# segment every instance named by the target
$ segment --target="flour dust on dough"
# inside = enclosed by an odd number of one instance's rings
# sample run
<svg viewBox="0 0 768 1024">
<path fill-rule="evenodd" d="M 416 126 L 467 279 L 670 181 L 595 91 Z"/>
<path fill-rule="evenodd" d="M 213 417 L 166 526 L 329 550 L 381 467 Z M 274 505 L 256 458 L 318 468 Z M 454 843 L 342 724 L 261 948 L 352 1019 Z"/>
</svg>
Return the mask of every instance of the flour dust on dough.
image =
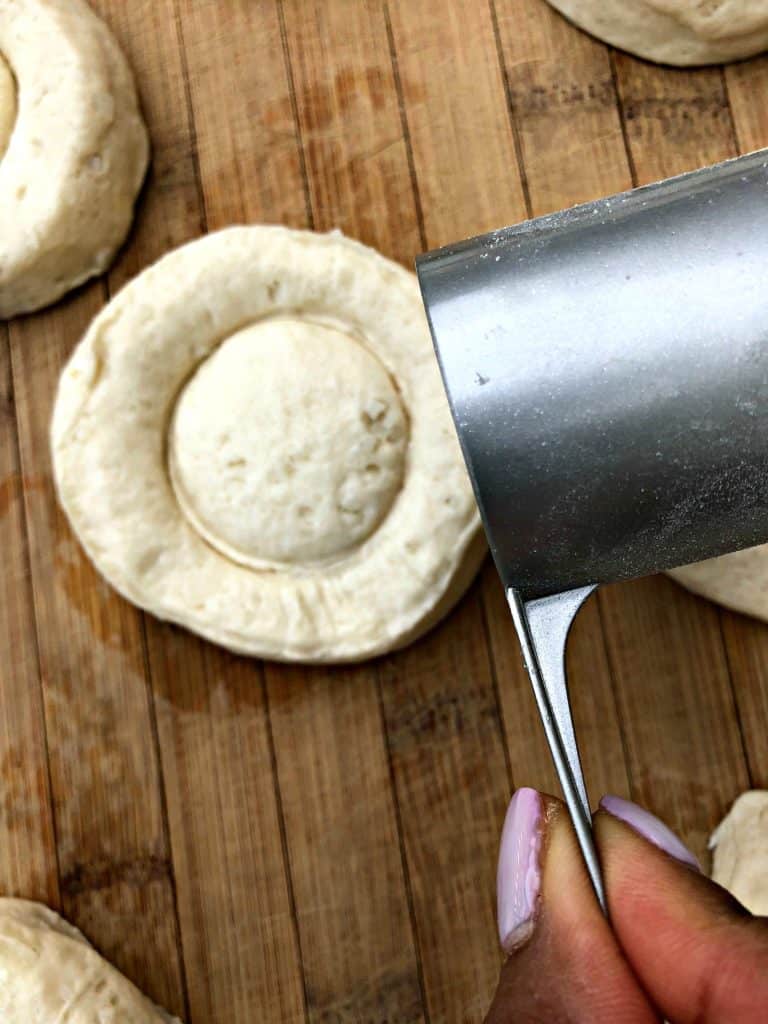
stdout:
<svg viewBox="0 0 768 1024">
<path fill-rule="evenodd" d="M 649 60 L 672 65 L 695 65 L 720 63 L 749 57 L 768 48 L 768 4 L 763 0 L 547 0 L 550 4 L 577 25 L 603 41 Z"/>
<path fill-rule="evenodd" d="M 768 621 L 768 545 L 761 545 L 671 570 L 669 575 L 691 591 L 736 611 Z"/>
<path fill-rule="evenodd" d="M 133 603 L 236 651 L 275 659 L 314 662 L 355 661 L 403 646 L 434 624 L 456 602 L 475 574 L 485 550 L 475 501 L 453 428 L 415 277 L 372 250 L 335 232 L 323 235 L 272 226 L 226 228 L 172 252 L 125 287 L 96 318 L 62 374 L 51 428 L 55 476 L 61 502 L 93 563 Z"/>
<path fill-rule="evenodd" d="M 0 898 L 0 1020 L 5 1024 L 119 1024 L 181 1024 L 178 1020 L 154 1005 L 131 983 L 95 951 L 81 933 L 48 908 L 38 903 L 16 899 Z"/>
<path fill-rule="evenodd" d="M 712 878 L 732 893 L 751 913 L 761 916 L 768 916 L 768 791 L 752 790 L 740 795 L 726 816 L 710 838 L 710 846 L 713 850 Z"/>
<path fill-rule="evenodd" d="M 83 0 L 0 0 L 0 273 L 0 320 L 51 304 L 70 289 L 106 269 L 130 228 L 134 203 L 148 163 L 148 137 L 139 110 L 132 74 L 111 32 Z"/>
</svg>

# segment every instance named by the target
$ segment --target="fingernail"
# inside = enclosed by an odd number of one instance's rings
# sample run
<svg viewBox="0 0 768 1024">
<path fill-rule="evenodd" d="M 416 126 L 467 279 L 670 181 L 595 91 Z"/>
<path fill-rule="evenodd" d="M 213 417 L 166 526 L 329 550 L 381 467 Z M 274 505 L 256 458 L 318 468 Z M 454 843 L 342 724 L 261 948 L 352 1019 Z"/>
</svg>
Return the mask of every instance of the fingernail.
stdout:
<svg viewBox="0 0 768 1024">
<path fill-rule="evenodd" d="M 542 840 L 542 801 L 538 792 L 528 787 L 516 790 L 508 808 L 502 832 L 497 877 L 498 924 L 501 946 L 506 953 L 510 953 L 529 938 L 533 930 L 541 882 L 541 876 L 539 860 Z"/>
<path fill-rule="evenodd" d="M 670 829 L 660 819 L 641 807 L 620 797 L 609 795 L 603 797 L 599 804 L 601 808 L 624 822 L 643 837 L 674 858 L 698 871 L 702 869 L 696 857 Z"/>
</svg>

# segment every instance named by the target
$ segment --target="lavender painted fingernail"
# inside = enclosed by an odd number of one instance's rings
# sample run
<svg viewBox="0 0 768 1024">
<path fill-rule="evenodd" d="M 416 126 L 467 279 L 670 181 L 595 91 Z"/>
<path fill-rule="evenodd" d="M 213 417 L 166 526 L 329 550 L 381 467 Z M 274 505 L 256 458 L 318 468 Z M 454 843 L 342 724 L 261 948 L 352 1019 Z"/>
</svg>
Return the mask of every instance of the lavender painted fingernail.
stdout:
<svg viewBox="0 0 768 1024">
<path fill-rule="evenodd" d="M 529 938 L 533 930 L 541 883 L 541 874 L 539 861 L 542 839 L 542 823 L 543 805 L 539 793 L 529 787 L 516 790 L 509 806 L 502 831 L 497 878 L 498 924 L 501 947 L 508 954 Z"/>
<path fill-rule="evenodd" d="M 599 804 L 601 808 L 624 822 L 650 842 L 674 858 L 698 871 L 702 869 L 696 857 L 668 827 L 660 819 L 641 807 L 620 797 L 608 795 L 603 797 Z"/>
</svg>

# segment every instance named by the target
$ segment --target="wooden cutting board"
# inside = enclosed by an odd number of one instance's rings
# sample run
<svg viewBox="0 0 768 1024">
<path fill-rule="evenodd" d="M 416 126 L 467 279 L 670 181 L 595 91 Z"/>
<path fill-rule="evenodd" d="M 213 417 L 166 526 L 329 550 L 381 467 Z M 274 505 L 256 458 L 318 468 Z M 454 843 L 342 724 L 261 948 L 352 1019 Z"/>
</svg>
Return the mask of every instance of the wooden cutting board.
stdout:
<svg viewBox="0 0 768 1024">
<path fill-rule="evenodd" d="M 262 1021 L 480 1021 L 500 965 L 494 926 L 494 872 L 499 827 L 513 785 L 557 788 L 497 580 L 490 567 L 444 625 L 398 656 L 343 670 L 288 667 L 238 659 L 139 613 L 116 596 L 91 570 L 57 507 L 49 470 L 48 425 L 56 379 L 68 353 L 109 294 L 172 246 L 232 222 L 278 222 L 324 230 L 336 226 L 408 265 L 426 248 L 768 144 L 768 60 L 688 72 L 660 69 L 611 51 L 574 29 L 538 0 L 94 0 L 122 42 L 135 69 L 154 144 L 153 165 L 132 236 L 112 273 L 50 311 L 9 323 L 0 352 L 0 538 L 4 561 L 0 640 L 0 891 L 44 900 L 61 910 L 151 996 L 193 1024 L 249 1024 Z M 660 813 L 703 857 L 709 832 L 741 789 L 768 784 L 768 628 L 696 599 L 663 577 L 604 589 L 585 607 L 574 630 L 569 656 L 575 714 L 592 795 L 626 793 Z"/>
</svg>

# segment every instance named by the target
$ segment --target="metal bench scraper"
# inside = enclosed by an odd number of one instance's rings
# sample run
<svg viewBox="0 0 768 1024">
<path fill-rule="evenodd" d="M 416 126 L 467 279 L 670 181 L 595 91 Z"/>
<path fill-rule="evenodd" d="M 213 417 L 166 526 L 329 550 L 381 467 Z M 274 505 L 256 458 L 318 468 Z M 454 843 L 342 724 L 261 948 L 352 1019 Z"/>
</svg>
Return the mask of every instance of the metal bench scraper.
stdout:
<svg viewBox="0 0 768 1024">
<path fill-rule="evenodd" d="M 418 258 L 417 271 L 448 398 L 496 566 L 502 579 L 554 761 L 596 893 L 605 909 L 600 867 L 592 839 L 591 816 L 569 705 L 564 658 L 568 630 L 581 604 L 598 584 L 640 576 L 768 541 L 768 150 L 452 245 Z"/>
</svg>

